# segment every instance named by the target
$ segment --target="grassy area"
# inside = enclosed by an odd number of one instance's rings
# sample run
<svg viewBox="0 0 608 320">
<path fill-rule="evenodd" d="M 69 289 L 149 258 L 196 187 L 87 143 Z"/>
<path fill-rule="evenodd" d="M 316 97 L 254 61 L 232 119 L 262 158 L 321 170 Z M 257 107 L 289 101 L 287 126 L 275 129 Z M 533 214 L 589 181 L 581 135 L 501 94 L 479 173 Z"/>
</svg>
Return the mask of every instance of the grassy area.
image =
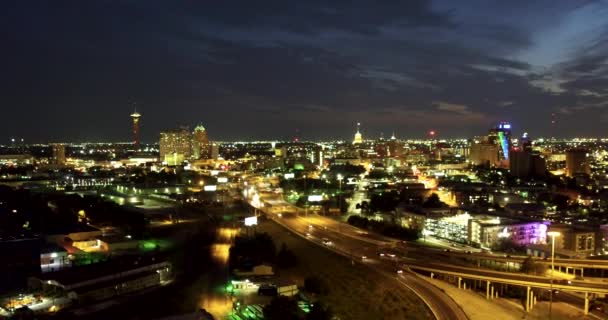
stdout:
<svg viewBox="0 0 608 320">
<path fill-rule="evenodd" d="M 330 286 L 329 295 L 321 299 L 331 307 L 335 314 L 341 319 L 363 320 L 376 319 L 429 319 L 433 317 L 430 311 L 416 295 L 393 280 L 364 266 L 356 264 L 352 265 L 350 260 L 320 247 L 305 240 L 270 221 L 265 221 L 258 228 L 258 232 L 266 232 L 270 234 L 279 248 L 283 242 L 298 256 L 298 265 L 286 271 L 279 270 L 278 274 L 281 278 L 290 279 L 302 287 L 306 276 L 315 275 L 325 280 Z"/>
</svg>

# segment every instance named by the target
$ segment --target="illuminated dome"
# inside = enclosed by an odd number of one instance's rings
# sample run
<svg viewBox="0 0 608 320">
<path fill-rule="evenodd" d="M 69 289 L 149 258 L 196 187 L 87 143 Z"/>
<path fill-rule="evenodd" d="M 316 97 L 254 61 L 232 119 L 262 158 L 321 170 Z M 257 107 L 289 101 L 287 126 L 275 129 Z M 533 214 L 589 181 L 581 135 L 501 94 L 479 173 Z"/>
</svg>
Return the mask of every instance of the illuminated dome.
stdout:
<svg viewBox="0 0 608 320">
<path fill-rule="evenodd" d="M 197 131 L 206 131 L 205 127 L 201 124 L 197 125 L 194 129 L 195 133 Z"/>
</svg>

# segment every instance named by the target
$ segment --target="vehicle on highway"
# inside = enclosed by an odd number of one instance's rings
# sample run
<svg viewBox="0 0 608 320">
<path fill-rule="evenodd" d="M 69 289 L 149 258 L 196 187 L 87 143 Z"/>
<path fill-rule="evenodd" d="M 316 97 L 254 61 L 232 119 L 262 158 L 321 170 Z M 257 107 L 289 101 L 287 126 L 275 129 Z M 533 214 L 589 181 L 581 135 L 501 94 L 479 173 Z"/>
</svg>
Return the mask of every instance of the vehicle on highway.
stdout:
<svg viewBox="0 0 608 320">
<path fill-rule="evenodd" d="M 330 240 L 326 238 L 323 238 L 322 241 L 323 244 L 329 246 L 333 244 L 334 243 Z"/>
<path fill-rule="evenodd" d="M 572 281 L 570 280 L 564 279 L 560 279 L 562 280 L 558 280 L 554 281 L 558 284 L 561 284 L 568 285 L 572 284 Z"/>
<path fill-rule="evenodd" d="M 394 258 L 392 259 L 396 258 L 396 254 L 391 252 L 380 252 L 379 255 L 380 258 Z"/>
<path fill-rule="evenodd" d="M 367 258 L 367 256 L 363 255 L 361 258 L 361 260 L 366 260 Z"/>
<path fill-rule="evenodd" d="M 403 270 L 402 269 L 398 269 L 396 272 L 398 273 L 396 274 L 402 274 L 403 272 Z"/>
<path fill-rule="evenodd" d="M 311 237 L 311 234 L 307 232 L 306 235 L 306 237 Z"/>
</svg>

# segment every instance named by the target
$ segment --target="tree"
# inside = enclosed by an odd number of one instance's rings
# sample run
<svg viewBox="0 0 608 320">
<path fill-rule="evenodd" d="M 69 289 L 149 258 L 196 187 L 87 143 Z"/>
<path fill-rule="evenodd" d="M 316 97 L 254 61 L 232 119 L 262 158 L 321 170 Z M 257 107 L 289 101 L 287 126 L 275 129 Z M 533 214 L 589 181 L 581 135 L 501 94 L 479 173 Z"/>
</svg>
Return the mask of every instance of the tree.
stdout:
<svg viewBox="0 0 608 320">
<path fill-rule="evenodd" d="M 316 302 L 312 307 L 310 313 L 307 314 L 306 319 L 307 320 L 331 320 L 333 316 L 333 313 L 329 307 L 325 307 L 320 303 Z"/>
<path fill-rule="evenodd" d="M 299 319 L 298 312 L 298 306 L 296 301 L 290 298 L 284 296 L 280 296 L 273 299 L 269 304 L 264 307 L 263 311 L 265 319 L 270 320 L 295 320 Z"/>
<path fill-rule="evenodd" d="M 544 275 L 545 274 L 547 269 L 546 265 L 539 263 L 534 262 L 534 261 L 531 256 L 528 256 L 522 263 L 521 267 L 520 268 L 520 272 L 530 274 L 540 275 Z"/>
<path fill-rule="evenodd" d="M 282 268 L 289 268 L 295 266 L 297 263 L 297 259 L 295 255 L 292 251 L 288 249 L 285 243 L 283 243 L 281 249 L 277 255 L 276 260 L 277 265 Z"/>
<path fill-rule="evenodd" d="M 528 273 L 528 274 L 533 272 L 535 268 L 534 263 L 534 262 L 531 256 L 528 256 L 522 263 L 520 268 L 520 272 L 524 273 Z"/>
<path fill-rule="evenodd" d="M 432 193 L 423 204 L 423 207 L 426 208 L 442 208 L 448 206 L 440 200 L 438 195 L 436 193 Z"/>
<path fill-rule="evenodd" d="M 311 294 L 326 295 L 329 293 L 329 288 L 327 284 L 324 280 L 317 276 L 310 276 L 305 278 L 304 283 L 305 290 Z"/>
</svg>

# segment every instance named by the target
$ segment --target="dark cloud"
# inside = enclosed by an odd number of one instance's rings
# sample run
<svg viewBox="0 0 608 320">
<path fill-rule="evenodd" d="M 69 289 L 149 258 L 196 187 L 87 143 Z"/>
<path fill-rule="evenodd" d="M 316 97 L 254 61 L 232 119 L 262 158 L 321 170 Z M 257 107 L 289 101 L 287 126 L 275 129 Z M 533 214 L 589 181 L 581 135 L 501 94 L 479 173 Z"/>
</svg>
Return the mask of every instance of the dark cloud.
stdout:
<svg viewBox="0 0 608 320">
<path fill-rule="evenodd" d="M 596 119 L 608 119 L 603 113 L 608 75 L 606 64 L 608 49 L 604 4 L 592 1 L 481 1 L 471 4 L 449 1 L 243 1 L 92 1 L 20 1 L 1 5 L 6 18 L 0 21 L 3 42 L 0 102 L 6 118 L 14 120 L 0 128 L 0 137 L 24 136 L 29 140 L 128 140 L 130 103 L 137 101 L 143 114 L 142 129 L 146 140 L 153 141 L 161 129 L 203 121 L 215 139 L 291 137 L 297 128 L 304 138 L 351 137 L 354 122 L 361 121 L 369 135 L 396 131 L 401 135 L 421 135 L 429 128 L 439 129 L 446 137 L 481 134 L 497 120 L 510 120 L 519 129 L 538 135 L 602 134 L 604 125 Z M 568 119 L 561 128 L 549 125 L 551 112 Z"/>
</svg>

